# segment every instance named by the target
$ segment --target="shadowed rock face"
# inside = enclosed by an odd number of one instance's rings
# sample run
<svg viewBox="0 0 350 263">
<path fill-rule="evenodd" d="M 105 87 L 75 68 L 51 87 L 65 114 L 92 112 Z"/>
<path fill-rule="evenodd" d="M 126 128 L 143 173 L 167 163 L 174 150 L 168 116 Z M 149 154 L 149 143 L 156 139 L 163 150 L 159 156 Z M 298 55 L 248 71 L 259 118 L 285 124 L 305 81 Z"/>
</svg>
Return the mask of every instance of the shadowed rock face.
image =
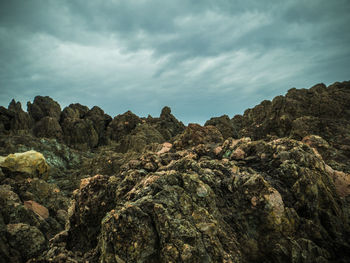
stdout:
<svg viewBox="0 0 350 263">
<path fill-rule="evenodd" d="M 226 139 L 230 137 L 233 138 L 238 138 L 238 134 L 236 129 L 230 119 L 227 115 L 224 115 L 220 117 L 216 117 L 212 118 L 205 123 L 205 126 L 212 125 L 210 126 L 215 126 L 221 133 L 224 139 Z"/>
<path fill-rule="evenodd" d="M 40 120 L 44 117 L 48 116 L 56 119 L 59 120 L 61 112 L 61 108 L 59 104 L 48 96 L 42 97 L 44 96 L 36 96 L 33 102 L 34 103 L 27 102 L 28 112 L 36 122 Z"/>
<path fill-rule="evenodd" d="M 118 142 L 119 141 L 126 135 L 130 133 L 132 130 L 136 128 L 136 126 L 142 122 L 141 119 L 130 111 L 129 111 L 114 117 L 114 118 L 109 124 L 107 130 L 107 135 L 110 139 Z"/>
<path fill-rule="evenodd" d="M 7 109 L 1 106 L 0 107 L 0 133 L 14 134 L 24 132 L 22 131 L 27 131 L 32 127 L 33 123 L 33 122 L 30 116 L 25 112 L 22 109 L 21 103 L 14 100 L 12 100 L 9 105 Z"/>
<path fill-rule="evenodd" d="M 89 108 L 79 104 L 71 104 L 57 116 L 53 100 L 43 97 L 34 100 L 31 116 L 21 110 L 20 104 L 13 101 L 8 108 L 0 108 L 0 262 L 146 262 L 337 262 L 350 262 L 350 179 L 349 168 L 350 86 L 348 81 L 327 86 L 320 84 L 308 90 L 290 90 L 287 94 L 261 104 L 230 120 L 226 115 L 210 119 L 204 126 L 190 124 L 186 127 L 173 116 L 169 107 L 164 107 L 159 118 L 141 118 L 129 111 L 112 119 L 98 107 Z"/>
</svg>

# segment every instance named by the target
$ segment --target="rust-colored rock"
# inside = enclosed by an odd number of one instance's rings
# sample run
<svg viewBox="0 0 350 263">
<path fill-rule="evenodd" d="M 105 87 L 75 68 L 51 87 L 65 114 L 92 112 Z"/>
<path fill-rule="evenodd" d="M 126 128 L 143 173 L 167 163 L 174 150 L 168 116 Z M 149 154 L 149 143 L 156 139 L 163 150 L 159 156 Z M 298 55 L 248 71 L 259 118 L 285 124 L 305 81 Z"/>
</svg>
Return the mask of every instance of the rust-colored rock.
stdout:
<svg viewBox="0 0 350 263">
<path fill-rule="evenodd" d="M 28 200 L 30 201 L 24 201 L 24 205 L 26 208 L 31 210 L 41 217 L 41 218 L 46 219 L 49 217 L 49 212 L 47 208 L 32 200 Z"/>
</svg>

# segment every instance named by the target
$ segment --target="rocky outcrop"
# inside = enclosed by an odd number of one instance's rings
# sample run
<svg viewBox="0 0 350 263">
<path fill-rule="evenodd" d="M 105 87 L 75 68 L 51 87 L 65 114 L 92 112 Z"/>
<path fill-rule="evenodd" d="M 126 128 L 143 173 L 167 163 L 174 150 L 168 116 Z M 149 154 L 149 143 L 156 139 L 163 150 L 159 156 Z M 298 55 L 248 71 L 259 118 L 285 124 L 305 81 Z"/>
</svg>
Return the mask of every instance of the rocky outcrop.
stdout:
<svg viewBox="0 0 350 263">
<path fill-rule="evenodd" d="M 291 139 L 278 139 L 270 142 L 260 141 L 251 141 L 248 137 L 238 140 L 227 140 L 216 147 L 207 146 L 204 152 L 202 144 L 180 152 L 149 153 L 127 163 L 118 176 L 107 177 L 99 175 L 83 180 L 70 209 L 70 227 L 65 234 L 66 250 L 83 253 L 83 259 L 96 262 L 256 262 L 263 258 L 269 262 L 330 262 L 334 261 L 345 262 L 349 257 L 349 218 L 344 209 L 331 174 L 323 160 L 306 144 Z"/>
<path fill-rule="evenodd" d="M 161 112 L 160 117 L 152 120 L 148 119 L 151 123 L 154 123 L 156 128 L 162 135 L 164 139 L 168 141 L 170 140 L 178 134 L 179 134 L 184 131 L 185 127 L 182 122 L 178 121 L 171 113 L 171 109 L 168 107 L 164 107 Z"/>
<path fill-rule="evenodd" d="M 98 145 L 106 145 L 108 142 L 107 133 L 106 135 L 107 128 L 112 119 L 109 115 L 105 114 L 103 110 L 100 108 L 96 106 L 93 107 L 93 108 L 86 113 L 86 119 L 91 120 L 93 124 L 95 130 L 98 135 Z"/>
<path fill-rule="evenodd" d="M 34 99 L 33 103 L 29 102 L 27 104 L 28 112 L 32 118 L 36 121 L 38 121 L 47 116 L 59 120 L 60 118 L 61 112 L 61 108 L 59 104 L 51 98 L 47 96 L 43 97 L 44 96 L 36 96 Z"/>
<path fill-rule="evenodd" d="M 76 104 L 71 104 L 67 107 L 64 108 L 61 114 L 61 118 L 60 119 L 62 123 L 66 118 L 77 119 L 83 119 L 88 111 L 89 111 L 89 108 L 86 106 L 82 105 L 78 103 L 74 103 Z"/>
<path fill-rule="evenodd" d="M 346 127 L 350 126 L 350 82 L 337 82 L 327 87 L 323 84 L 318 84 L 309 89 L 294 89 L 289 90 L 286 96 L 279 96 L 270 101 L 265 101 L 253 108 L 246 110 L 243 116 L 235 116 L 232 121 L 236 127 L 241 127 L 239 132 L 241 136 L 248 136 L 254 139 L 265 139 L 281 137 L 290 137 L 299 140 L 309 135 L 318 135 L 328 142 L 334 153 L 332 157 L 328 156 L 323 156 L 330 165 L 334 168 L 350 172 L 350 166 L 347 164 L 350 157 L 350 136 Z"/>
<path fill-rule="evenodd" d="M 223 140 L 222 134 L 220 132 L 216 127 L 212 126 L 205 126 L 203 127 L 198 124 L 189 124 L 188 126 L 183 133 L 179 135 L 177 139 L 174 143 L 175 147 L 179 149 L 186 148 L 192 146 L 194 146 L 200 144 L 213 144 L 222 142 Z"/>
<path fill-rule="evenodd" d="M 155 128 L 146 123 L 144 123 L 139 125 L 130 133 L 122 138 L 119 145 L 116 149 L 118 151 L 124 153 L 128 151 L 142 152 L 145 148 L 147 146 L 153 143 L 160 143 L 164 142 L 164 139 L 160 132 Z"/>
<path fill-rule="evenodd" d="M 14 100 L 12 100 L 9 105 L 7 109 L 1 106 L 0 107 L 0 133 L 15 134 L 20 134 L 24 132 L 28 132 L 28 130 L 32 127 L 33 123 L 33 122 L 28 113 L 24 112 L 22 109 L 21 103 Z"/>
<path fill-rule="evenodd" d="M 224 139 L 230 138 L 238 138 L 238 134 L 236 129 L 230 119 L 227 115 L 224 115 L 220 117 L 216 117 L 212 118 L 205 123 L 205 126 L 212 125 L 210 126 L 215 126 L 221 133 Z"/>
<path fill-rule="evenodd" d="M 141 119 L 130 111 L 128 111 L 113 118 L 113 119 L 109 124 L 107 130 L 107 136 L 112 140 L 119 142 L 125 135 L 129 134 L 132 130 L 136 128 L 136 126 L 142 122 Z"/>
<path fill-rule="evenodd" d="M 64 108 L 59 120 L 43 108 L 42 102 L 35 102 L 45 116 L 36 119 L 34 126 L 29 126 L 20 132 L 13 130 L 7 111 L 19 111 L 20 105 L 14 102 L 4 111 L 0 108 L 1 131 L 0 138 L 0 163 L 0 262 L 232 262 L 350 262 L 350 187 L 348 130 L 350 113 L 349 81 L 328 86 L 317 85 L 309 90 L 290 90 L 286 96 L 280 96 L 271 101 L 266 101 L 231 120 L 226 115 L 210 119 L 205 125 L 190 124 L 186 127 L 173 116 L 169 107 L 164 107 L 159 118 L 140 118 L 129 111 L 112 119 L 97 107 L 89 108 L 76 103 Z M 33 105 L 32 116 L 41 116 Z"/>
<path fill-rule="evenodd" d="M 60 121 L 62 128 L 64 136 L 64 141 L 69 145 L 77 149 L 84 150 L 90 149 L 102 145 L 106 144 L 108 141 L 106 134 L 107 127 L 111 120 L 111 117 L 103 112 L 103 110 L 96 106 L 89 110 L 89 108 L 80 104 L 71 104 L 63 110 Z"/>
<path fill-rule="evenodd" d="M 51 117 L 45 116 L 47 117 L 43 117 L 40 121 L 36 122 L 35 126 L 34 127 L 33 132 L 36 137 L 55 138 L 62 141 L 63 133 L 62 129 L 57 119 Z"/>
<path fill-rule="evenodd" d="M 87 150 L 96 147 L 98 144 L 98 140 L 99 138 L 92 121 L 87 119 L 78 119 L 66 118 L 61 125 L 63 130 L 64 138 L 65 143 L 74 148 L 80 150 Z"/>
</svg>

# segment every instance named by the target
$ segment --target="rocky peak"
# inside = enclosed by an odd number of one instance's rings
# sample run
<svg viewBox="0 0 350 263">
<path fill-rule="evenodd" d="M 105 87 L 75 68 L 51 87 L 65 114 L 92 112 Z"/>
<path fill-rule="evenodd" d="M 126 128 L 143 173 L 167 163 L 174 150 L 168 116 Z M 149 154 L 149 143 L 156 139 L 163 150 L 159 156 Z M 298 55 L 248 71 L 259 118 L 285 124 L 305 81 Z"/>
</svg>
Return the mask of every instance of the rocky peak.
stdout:
<svg viewBox="0 0 350 263">
<path fill-rule="evenodd" d="M 28 112 L 35 121 L 38 121 L 44 117 L 48 116 L 56 119 L 59 120 L 61 112 L 61 108 L 59 104 L 51 98 L 47 96 L 36 96 L 34 99 L 33 103 L 29 102 L 27 103 L 28 111 Z"/>
</svg>

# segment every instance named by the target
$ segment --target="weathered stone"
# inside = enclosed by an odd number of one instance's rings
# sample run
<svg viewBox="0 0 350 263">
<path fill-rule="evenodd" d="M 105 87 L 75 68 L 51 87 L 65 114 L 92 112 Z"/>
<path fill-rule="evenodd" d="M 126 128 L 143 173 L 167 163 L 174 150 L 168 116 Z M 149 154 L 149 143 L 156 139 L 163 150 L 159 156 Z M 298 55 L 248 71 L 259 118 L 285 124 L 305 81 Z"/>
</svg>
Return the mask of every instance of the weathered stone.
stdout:
<svg viewBox="0 0 350 263">
<path fill-rule="evenodd" d="M 161 150 L 160 150 L 156 153 L 158 154 L 162 154 L 167 152 L 170 151 L 171 147 L 172 149 L 172 144 L 167 142 L 163 143 L 162 146 Z"/>
<path fill-rule="evenodd" d="M 36 96 L 34 99 L 33 103 L 29 102 L 27 103 L 28 111 L 28 112 L 36 122 L 47 116 L 50 117 L 54 118 L 59 121 L 61 113 L 61 108 L 59 104 L 48 96 L 42 97 L 44 96 Z"/>
<path fill-rule="evenodd" d="M 17 153 L 11 154 L 6 157 L 0 157 L 0 167 L 7 169 L 12 172 L 17 172 L 26 174 L 31 177 L 44 176 L 48 173 L 49 167 L 45 160 L 44 156 L 40 153 L 35 151 L 29 151 L 22 153 Z"/>
<path fill-rule="evenodd" d="M 290 89 L 285 96 L 279 96 L 270 101 L 264 101 L 252 109 L 246 110 L 243 116 L 237 115 L 232 120 L 235 126 L 239 128 L 239 134 L 242 136 L 248 136 L 254 139 L 268 139 L 274 136 L 279 137 L 284 137 L 288 136 L 300 140 L 306 136 L 313 135 L 317 135 L 321 137 L 329 143 L 331 151 L 320 152 L 325 161 L 334 168 L 338 168 L 350 173 L 350 167 L 348 160 L 350 153 L 350 135 L 345 127 L 349 127 L 350 123 L 350 111 L 348 110 L 350 98 L 350 82 L 346 81 L 341 83 L 337 82 L 327 87 L 323 84 L 318 84 L 309 89 Z"/>
<path fill-rule="evenodd" d="M 185 131 L 180 135 L 178 140 L 174 142 L 174 146 L 178 148 L 185 148 L 190 146 L 194 146 L 200 144 L 204 144 L 213 143 L 211 144 L 219 143 L 223 141 L 223 138 L 220 132 L 216 127 L 212 126 L 207 126 L 203 127 L 198 124 L 189 124 Z"/>
<path fill-rule="evenodd" d="M 130 133 L 138 124 L 142 122 L 141 119 L 130 111 L 129 111 L 117 116 L 109 123 L 107 130 L 107 136 L 111 139 L 115 141 L 120 141 L 122 137 Z"/>
<path fill-rule="evenodd" d="M 146 123 L 138 125 L 130 134 L 129 134 L 125 136 L 120 140 L 120 144 L 117 148 L 118 151 L 123 152 L 131 151 L 142 152 L 142 151 L 146 146 L 151 144 L 152 143 L 160 143 L 164 142 L 164 138 L 163 137 L 158 130 L 154 128 Z"/>
<path fill-rule="evenodd" d="M 69 145 L 77 149 L 82 150 L 87 150 L 96 147 L 98 144 L 99 137 L 97 133 L 91 120 L 87 119 L 78 119 L 66 118 L 61 124 L 64 136 L 64 141 Z"/>
<path fill-rule="evenodd" d="M 164 138 L 166 140 L 170 140 L 171 138 L 184 131 L 185 127 L 182 122 L 178 121 L 175 117 L 175 116 L 171 114 L 171 109 L 168 107 L 164 107 L 161 112 L 159 119 L 155 119 L 156 124 L 156 128 L 157 128 Z"/>
<path fill-rule="evenodd" d="M 7 232 L 9 244 L 12 250 L 18 251 L 21 256 L 22 262 L 24 262 L 33 257 L 40 255 L 42 251 L 46 248 L 47 242 L 42 234 L 36 227 L 21 223 L 16 224 L 7 224 Z"/>
<path fill-rule="evenodd" d="M 94 248 L 97 244 L 97 237 L 100 231 L 101 221 L 108 211 L 110 211 L 114 206 L 116 201 L 115 198 L 114 184 L 109 182 L 107 176 L 97 175 L 96 176 L 84 179 L 81 182 L 80 188 L 74 194 L 72 203 L 68 210 L 69 226 L 68 228 L 69 234 L 67 242 L 68 248 L 73 249 L 78 249 L 85 252 Z"/>
<path fill-rule="evenodd" d="M 230 119 L 227 115 L 224 115 L 220 117 L 216 117 L 212 118 L 205 123 L 205 126 L 212 125 L 210 126 L 215 126 L 221 133 L 224 139 L 226 139 L 230 137 L 233 138 L 238 138 L 238 134 L 236 129 Z"/>
<path fill-rule="evenodd" d="M 48 163 L 55 168 L 50 170 L 48 180 L 19 176 L 22 172 L 12 172 L 6 167 L 0 178 L 0 257 L 7 261 L 30 262 L 243 262 L 347 262 L 350 257 L 350 232 L 349 173 L 350 139 L 348 132 L 349 82 L 329 86 L 317 85 L 309 90 L 290 90 L 286 96 L 276 97 L 272 102 L 266 101 L 241 116 L 236 116 L 230 123 L 239 130 L 240 139 L 231 139 L 232 127 L 226 116 L 212 119 L 212 125 L 203 126 L 192 124 L 182 131 L 181 124 L 171 114 L 170 108 L 165 107 L 159 118 L 140 118 L 130 112 L 116 116 L 112 122 L 98 106 L 91 109 L 77 104 L 67 107 L 61 115 L 61 125 L 76 123 L 85 127 L 75 134 L 73 124 L 69 133 L 82 141 L 72 141 L 71 146 L 85 144 L 84 151 L 74 150 L 55 140 L 34 138 L 27 134 L 20 136 L 6 130 L 0 137 L 0 153 L 5 156 L 9 153 L 35 149 L 45 154 Z M 50 244 L 32 259 L 19 249 L 17 236 L 25 240 L 21 232 L 29 235 L 35 232 L 35 227 Z M 84 125 L 92 127 L 96 136 L 91 136 Z M 18 110 L 18 104 L 12 103 L 11 110 Z M 5 117 L 2 128 L 10 127 Z M 67 212 L 69 195 L 72 201 Z M 101 145 L 104 138 L 106 145 Z"/>
<path fill-rule="evenodd" d="M 46 219 L 49 217 L 49 212 L 47 208 L 43 206 L 32 200 L 28 200 L 30 201 L 24 201 L 24 205 L 26 208 L 31 210 L 41 217 L 41 218 Z"/>
<path fill-rule="evenodd" d="M 86 106 L 82 105 L 78 103 L 74 103 L 76 104 L 71 104 L 67 107 L 64 108 L 62 112 L 60 117 L 60 121 L 61 123 L 66 119 L 68 118 L 73 119 L 83 119 L 88 112 L 89 110 L 90 109 Z"/>
<path fill-rule="evenodd" d="M 50 117 L 46 116 L 36 123 L 34 127 L 33 132 L 35 136 L 40 137 L 51 138 L 62 139 L 63 135 L 62 129 L 57 119 L 55 118 Z"/>
<path fill-rule="evenodd" d="M 7 109 L 1 106 L 0 109 L 0 132 L 10 133 L 15 134 L 20 134 L 24 131 L 28 131 L 32 126 L 33 122 L 28 113 L 24 112 L 22 109 L 21 103 L 14 100 L 12 100 Z"/>
<path fill-rule="evenodd" d="M 90 120 L 91 120 L 98 135 L 99 141 L 99 145 L 102 145 L 107 144 L 108 140 L 106 133 L 107 128 L 112 119 L 109 115 L 105 114 L 103 110 L 96 106 L 95 105 L 92 109 L 87 112 L 85 117 Z"/>
</svg>

